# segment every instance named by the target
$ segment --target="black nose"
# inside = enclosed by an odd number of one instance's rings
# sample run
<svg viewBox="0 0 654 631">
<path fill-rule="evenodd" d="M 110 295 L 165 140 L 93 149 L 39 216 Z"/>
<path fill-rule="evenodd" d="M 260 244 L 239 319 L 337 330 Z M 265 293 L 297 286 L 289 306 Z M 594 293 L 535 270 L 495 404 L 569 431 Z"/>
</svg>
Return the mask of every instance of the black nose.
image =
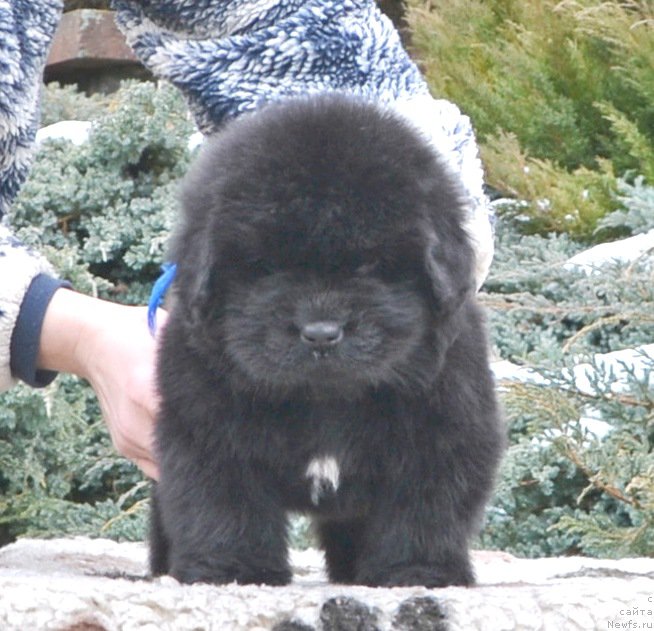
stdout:
<svg viewBox="0 0 654 631">
<path fill-rule="evenodd" d="M 306 324 L 302 327 L 300 334 L 302 341 L 307 344 L 317 348 L 324 348 L 334 346 L 341 342 L 343 338 L 343 328 L 339 323 L 332 321 L 317 321 Z"/>
</svg>

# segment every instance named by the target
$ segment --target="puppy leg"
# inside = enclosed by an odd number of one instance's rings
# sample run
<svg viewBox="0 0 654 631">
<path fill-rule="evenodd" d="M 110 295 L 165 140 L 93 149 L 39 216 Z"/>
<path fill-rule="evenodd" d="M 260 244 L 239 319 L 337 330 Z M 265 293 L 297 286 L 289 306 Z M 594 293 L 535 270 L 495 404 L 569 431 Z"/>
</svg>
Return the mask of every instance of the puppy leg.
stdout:
<svg viewBox="0 0 654 631">
<path fill-rule="evenodd" d="M 153 482 L 151 491 L 150 506 L 149 554 L 150 572 L 154 577 L 169 573 L 169 544 L 164 531 L 160 513 L 159 502 L 157 496 L 157 485 Z"/>
<path fill-rule="evenodd" d="M 163 521 L 170 540 L 170 574 L 182 582 L 188 583 L 203 582 L 222 584 L 231 582 L 278 585 L 287 584 L 291 579 L 286 540 L 287 522 L 285 513 L 270 496 L 264 495 L 264 481 L 249 479 L 238 463 L 230 462 L 216 466 L 217 476 L 203 480 L 200 475 L 187 475 L 179 477 L 168 485 L 164 475 L 159 485 Z"/>
<path fill-rule="evenodd" d="M 378 501 L 368 520 L 360 549 L 357 554 L 356 583 L 374 586 L 400 586 L 423 585 L 427 587 L 440 587 L 450 585 L 470 585 L 474 583 L 474 576 L 469 557 L 468 538 L 471 528 L 469 522 L 448 504 L 447 496 L 432 498 L 422 496 L 414 489 L 409 490 L 405 488 L 402 493 L 392 494 Z"/>
<path fill-rule="evenodd" d="M 317 522 L 317 532 L 321 546 L 324 550 L 328 576 L 331 582 L 350 584 L 355 582 L 356 568 L 356 554 L 359 548 L 363 531 L 363 525 L 359 520 L 341 521 L 323 519 Z"/>
</svg>

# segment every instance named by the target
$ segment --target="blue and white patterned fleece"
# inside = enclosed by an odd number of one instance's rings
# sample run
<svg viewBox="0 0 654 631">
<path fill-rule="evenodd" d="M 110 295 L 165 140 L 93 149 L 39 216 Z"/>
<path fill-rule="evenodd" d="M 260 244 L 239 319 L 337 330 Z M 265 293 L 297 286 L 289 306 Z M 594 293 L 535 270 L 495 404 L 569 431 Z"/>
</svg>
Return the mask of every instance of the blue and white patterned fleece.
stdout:
<svg viewBox="0 0 654 631">
<path fill-rule="evenodd" d="M 204 133 L 211 134 L 228 120 L 272 100 L 327 91 L 340 91 L 354 94 L 398 111 L 423 133 L 459 176 L 471 199 L 467 228 L 477 253 L 477 276 L 479 285 L 486 276 L 493 249 L 489 206 L 483 190 L 483 173 L 470 120 L 448 101 L 433 99 L 420 72 L 405 50 L 391 21 L 381 13 L 374 0 L 194 0 L 172 1 L 114 0 L 118 23 L 138 57 L 158 76 L 169 80 L 185 94 L 199 126 Z"/>
<path fill-rule="evenodd" d="M 39 115 L 39 104 L 38 95 L 43 66 L 51 39 L 57 25 L 63 2 L 59 0 L 43 0 L 37 3 L 26 0 L 0 0 L 0 218 L 7 212 L 8 205 L 15 196 L 29 169 L 31 149 L 37 128 Z"/>
</svg>

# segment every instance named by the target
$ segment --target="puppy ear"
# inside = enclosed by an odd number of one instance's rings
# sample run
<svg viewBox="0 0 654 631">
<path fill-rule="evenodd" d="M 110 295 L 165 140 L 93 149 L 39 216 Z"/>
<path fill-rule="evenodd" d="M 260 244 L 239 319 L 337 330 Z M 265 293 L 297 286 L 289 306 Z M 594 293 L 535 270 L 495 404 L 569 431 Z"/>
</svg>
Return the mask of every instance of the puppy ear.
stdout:
<svg viewBox="0 0 654 631">
<path fill-rule="evenodd" d="M 203 320 L 206 318 L 211 309 L 211 304 L 213 296 L 212 287 L 213 285 L 212 280 L 213 276 L 211 267 L 206 267 L 197 272 L 190 280 L 188 310 L 190 322 L 199 329 Z"/>
<path fill-rule="evenodd" d="M 463 231 L 458 237 L 443 238 L 438 236 L 433 229 L 425 230 L 426 240 L 424 248 L 424 261 L 425 269 L 431 285 L 432 295 L 437 311 L 444 315 L 450 315 L 456 312 L 466 299 L 475 293 L 475 287 L 473 270 L 474 266 L 474 252 Z"/>
<path fill-rule="evenodd" d="M 211 311 L 217 294 L 216 282 L 216 263 L 210 251 L 209 239 L 206 235 L 190 234 L 182 234 L 176 239 L 174 253 L 177 257 L 176 301 L 180 303 L 178 308 L 182 310 L 188 323 L 199 330 L 201 323 Z"/>
</svg>

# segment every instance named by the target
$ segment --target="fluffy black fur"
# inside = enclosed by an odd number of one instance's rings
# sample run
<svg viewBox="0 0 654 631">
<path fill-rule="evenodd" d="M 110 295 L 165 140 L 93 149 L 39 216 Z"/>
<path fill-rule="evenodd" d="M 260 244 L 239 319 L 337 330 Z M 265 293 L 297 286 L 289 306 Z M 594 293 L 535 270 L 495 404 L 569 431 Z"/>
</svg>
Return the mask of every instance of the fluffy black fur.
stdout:
<svg viewBox="0 0 654 631">
<path fill-rule="evenodd" d="M 395 116 L 351 98 L 331 96 L 292 100 L 237 119 L 210 142 L 186 180 L 183 197 L 184 216 L 174 242 L 172 257 L 179 265 L 173 303 L 160 348 L 159 381 L 162 403 L 157 439 L 162 477 L 155 490 L 151 550 L 152 573 L 169 573 L 182 581 L 286 584 L 292 577 L 287 556 L 287 511 L 305 511 L 314 515 L 331 581 L 372 585 L 469 585 L 473 580 L 467 545 L 480 520 L 504 442 L 487 356 L 484 324 L 475 300 L 472 251 L 461 224 L 466 202 L 457 181 L 421 137 Z"/>
</svg>

